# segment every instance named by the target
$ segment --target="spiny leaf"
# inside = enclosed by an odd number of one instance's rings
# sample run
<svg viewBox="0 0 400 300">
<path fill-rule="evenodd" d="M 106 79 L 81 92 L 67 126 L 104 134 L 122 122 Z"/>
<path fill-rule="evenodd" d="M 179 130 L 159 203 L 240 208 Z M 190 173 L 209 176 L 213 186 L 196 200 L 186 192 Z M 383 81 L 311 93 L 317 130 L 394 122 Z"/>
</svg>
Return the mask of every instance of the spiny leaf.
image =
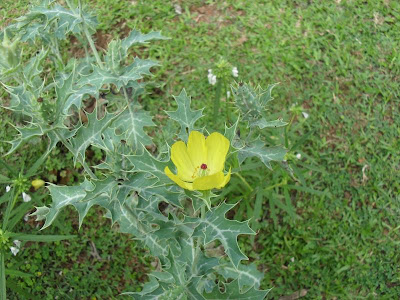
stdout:
<svg viewBox="0 0 400 300">
<path fill-rule="evenodd" d="M 132 166 L 132 171 L 149 173 L 158 178 L 160 183 L 170 183 L 170 181 L 164 172 L 165 167 L 171 163 L 167 161 L 161 161 L 157 159 L 144 148 L 142 155 L 127 155 L 125 156 L 130 162 Z"/>
<path fill-rule="evenodd" d="M 125 109 L 116 119 L 113 124 L 113 126 L 118 135 L 122 135 L 122 138 L 126 141 L 127 145 L 133 148 L 136 153 L 141 153 L 143 150 L 143 146 L 150 145 L 152 144 L 152 139 L 148 136 L 144 130 L 144 127 L 155 126 L 151 116 L 150 116 L 149 112 L 142 110 L 135 111 L 133 105 L 129 109 Z"/>
<path fill-rule="evenodd" d="M 160 32 L 151 32 L 146 34 L 142 34 L 141 32 L 134 30 L 132 30 L 127 38 L 125 38 L 122 42 L 122 47 L 126 49 L 126 50 L 130 48 L 133 44 L 142 43 L 142 44 L 147 43 L 151 40 L 162 40 L 169 39 L 169 38 L 162 36 Z"/>
<path fill-rule="evenodd" d="M 28 63 L 24 68 L 23 72 L 24 76 L 27 81 L 27 82 L 31 82 L 33 79 L 35 77 L 42 73 L 43 69 L 42 65 L 49 51 L 50 50 L 46 50 L 42 49 L 37 55 L 30 59 Z"/>
<path fill-rule="evenodd" d="M 114 84 L 120 90 L 123 86 L 127 86 L 131 81 L 135 81 L 143 78 L 142 74 L 143 75 L 151 75 L 150 68 L 159 64 L 155 62 L 150 60 L 143 60 L 136 57 L 133 63 L 125 67 L 122 67 L 120 71 L 116 73 L 111 70 L 107 69 L 102 69 L 96 66 L 91 74 L 87 76 L 82 77 L 79 82 L 79 86 L 83 86 L 87 84 L 96 87 L 97 90 L 100 90 L 104 84 Z"/>
<path fill-rule="evenodd" d="M 241 260 L 246 260 L 247 258 L 239 248 L 237 240 L 238 236 L 242 234 L 255 234 L 248 225 L 248 222 L 240 222 L 233 220 L 226 219 L 225 214 L 236 205 L 221 203 L 218 207 L 214 208 L 207 212 L 204 219 L 190 218 L 185 218 L 185 222 L 190 223 L 195 223 L 196 228 L 195 228 L 193 236 L 204 237 L 204 243 L 207 244 L 215 240 L 219 240 L 222 244 L 233 265 L 237 268 Z"/>
<path fill-rule="evenodd" d="M 257 126 L 258 127 L 261 129 L 268 128 L 276 128 L 285 126 L 289 123 L 283 121 L 283 119 L 279 119 L 271 121 L 268 121 L 264 119 L 266 118 L 262 118 L 258 120 L 253 122 L 250 122 L 250 126 L 253 127 Z"/>
<path fill-rule="evenodd" d="M 92 31 L 94 31 L 97 24 L 96 19 L 90 15 L 84 10 L 81 15 L 78 11 L 72 11 L 65 8 L 60 5 L 52 5 L 51 1 L 44 0 L 39 6 L 35 6 L 26 14 L 24 16 L 17 19 L 16 27 L 20 29 L 24 29 L 27 31 L 23 37 L 23 41 L 34 40 L 35 37 L 45 30 L 46 26 L 54 30 L 55 36 L 59 39 L 65 39 L 68 33 L 77 33 L 81 31 L 81 25 L 83 21 L 85 22 L 87 27 Z M 34 23 L 32 23 L 33 21 L 39 21 Z M 53 23 L 53 26 L 49 25 Z"/>
<path fill-rule="evenodd" d="M 203 295 L 205 299 L 214 300 L 221 300 L 225 299 L 234 300 L 264 300 L 270 290 L 258 290 L 251 288 L 245 292 L 241 293 L 238 281 L 238 279 L 224 285 L 226 291 L 222 292 L 216 287 L 211 293 L 204 293 Z"/>
<path fill-rule="evenodd" d="M 75 136 L 76 137 L 71 138 L 71 142 L 73 149 L 74 161 L 75 163 L 80 155 L 83 160 L 85 157 L 85 151 L 90 145 L 94 145 L 100 148 L 106 148 L 102 137 L 102 132 L 119 116 L 116 114 L 111 114 L 106 111 L 105 115 L 101 120 L 97 119 L 97 108 L 91 114 L 87 113 L 88 123 L 86 127 L 83 126 L 79 128 Z"/>
<path fill-rule="evenodd" d="M 41 117 L 39 112 L 40 106 L 37 100 L 39 98 L 41 87 L 35 90 L 27 89 L 26 85 L 22 85 L 17 87 L 5 86 L 7 91 L 11 97 L 10 106 L 4 108 L 20 112 L 34 119 L 40 119 Z"/>
<path fill-rule="evenodd" d="M 251 144 L 239 149 L 238 155 L 239 163 L 242 164 L 245 159 L 249 157 L 257 157 L 263 162 L 265 166 L 271 169 L 270 161 L 283 161 L 285 156 L 287 152 L 287 149 L 280 147 L 266 147 L 264 143 L 259 138 Z"/>
<path fill-rule="evenodd" d="M 226 280 L 230 279 L 237 280 L 241 291 L 245 285 L 247 287 L 252 287 L 259 288 L 264 274 L 257 270 L 255 264 L 246 265 L 240 264 L 236 269 L 232 264 L 228 263 L 225 264 L 221 263 L 216 268 L 217 272 L 223 276 Z"/>
<path fill-rule="evenodd" d="M 37 125 L 32 125 L 28 127 L 14 127 L 19 133 L 18 137 L 14 140 L 10 142 L 8 142 L 12 145 L 10 150 L 8 151 L 6 155 L 8 155 L 14 152 L 15 151 L 22 145 L 29 140 L 35 136 L 41 136 L 43 135 L 51 129 L 49 127 L 43 128 Z"/>
<path fill-rule="evenodd" d="M 166 111 L 167 114 L 174 120 L 178 122 L 181 126 L 181 130 L 178 136 L 181 140 L 187 141 L 190 132 L 196 129 L 194 126 L 195 122 L 203 116 L 203 109 L 197 110 L 191 110 L 190 105 L 192 100 L 187 95 L 185 89 L 183 89 L 178 97 L 174 96 L 174 98 L 178 105 L 178 109 L 175 111 Z"/>
</svg>

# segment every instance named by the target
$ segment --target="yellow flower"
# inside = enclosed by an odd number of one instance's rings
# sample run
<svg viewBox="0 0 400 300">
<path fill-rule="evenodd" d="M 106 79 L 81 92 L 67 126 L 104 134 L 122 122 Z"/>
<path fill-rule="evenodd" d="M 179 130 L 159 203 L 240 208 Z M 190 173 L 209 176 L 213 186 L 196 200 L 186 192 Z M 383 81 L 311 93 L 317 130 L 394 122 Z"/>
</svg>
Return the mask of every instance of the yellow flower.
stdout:
<svg viewBox="0 0 400 300">
<path fill-rule="evenodd" d="M 44 186 L 45 182 L 43 180 L 39 179 L 36 179 L 31 182 L 32 185 L 35 189 L 36 190 L 43 186 Z"/>
<path fill-rule="evenodd" d="M 206 138 L 203 134 L 197 131 L 192 131 L 189 136 L 187 146 L 183 141 L 179 141 L 173 144 L 171 148 L 171 159 L 177 169 L 177 175 L 173 174 L 167 166 L 164 171 L 168 177 L 181 187 L 188 190 L 210 190 L 214 188 L 222 188 L 230 181 L 231 169 L 226 176 L 223 172 L 226 157 L 230 144 L 229 140 L 216 131 Z"/>
</svg>

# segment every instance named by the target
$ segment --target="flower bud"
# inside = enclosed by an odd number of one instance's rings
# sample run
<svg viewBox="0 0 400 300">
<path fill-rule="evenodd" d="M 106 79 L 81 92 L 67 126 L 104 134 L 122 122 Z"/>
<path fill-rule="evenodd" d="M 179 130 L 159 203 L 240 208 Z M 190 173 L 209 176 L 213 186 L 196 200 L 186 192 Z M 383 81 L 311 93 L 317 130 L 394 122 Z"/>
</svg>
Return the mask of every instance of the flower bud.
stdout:
<svg viewBox="0 0 400 300">
<path fill-rule="evenodd" d="M 31 182 L 32 185 L 35 189 L 36 190 L 43 186 L 44 186 L 45 182 L 43 180 L 39 179 L 36 179 Z"/>
</svg>

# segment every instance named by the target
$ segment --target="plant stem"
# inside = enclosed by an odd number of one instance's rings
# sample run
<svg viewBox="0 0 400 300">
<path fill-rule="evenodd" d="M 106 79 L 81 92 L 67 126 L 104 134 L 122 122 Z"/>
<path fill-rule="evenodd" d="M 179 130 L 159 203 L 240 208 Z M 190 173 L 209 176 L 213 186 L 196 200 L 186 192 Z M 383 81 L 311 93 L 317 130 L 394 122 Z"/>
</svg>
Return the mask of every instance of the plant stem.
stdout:
<svg viewBox="0 0 400 300">
<path fill-rule="evenodd" d="M 291 119 L 289 123 L 285 128 L 284 132 L 285 138 L 285 147 L 288 148 L 288 132 L 294 120 L 295 116 L 295 114 L 292 114 L 292 115 Z"/>
<path fill-rule="evenodd" d="M 224 90 L 226 94 L 226 112 L 227 124 L 230 124 L 230 111 L 229 102 L 227 86 L 225 79 L 224 80 Z"/>
<path fill-rule="evenodd" d="M 3 251 L 0 251 L 0 300 L 6 300 L 6 285 L 5 270 L 5 266 L 4 255 Z"/>
<path fill-rule="evenodd" d="M 96 175 L 92 172 L 90 168 L 86 163 L 81 156 L 78 155 L 77 158 L 78 160 L 82 165 L 85 170 L 89 175 L 91 178 L 92 179 L 96 180 L 98 179 Z M 57 131 L 58 130 L 54 130 L 54 131 L 57 136 L 68 150 L 72 153 L 74 152 L 72 147 L 71 146 Z"/>
<path fill-rule="evenodd" d="M 200 257 L 201 250 L 201 246 L 203 243 L 203 239 L 202 237 L 198 237 L 197 240 L 195 254 L 192 266 L 192 276 L 196 274 L 197 274 L 198 270 L 197 265 L 198 265 L 198 261 Z M 202 221 L 205 219 L 205 203 L 203 203 L 201 207 L 201 215 L 200 217 Z"/>
<path fill-rule="evenodd" d="M 280 183 L 278 183 L 271 186 L 266 187 L 264 190 L 265 191 L 267 191 L 273 189 L 277 187 L 283 186 L 287 184 L 287 180 L 286 178 Z"/>
<path fill-rule="evenodd" d="M 83 30 L 86 37 L 92 50 L 98 64 L 101 69 L 103 68 L 103 63 L 101 60 L 94 43 L 88 30 L 85 22 L 83 20 L 82 24 Z"/>
<path fill-rule="evenodd" d="M 251 192 L 253 192 L 253 188 L 251 186 L 246 180 L 244 177 L 243 177 L 238 173 L 234 173 L 235 175 L 239 177 L 246 186 L 250 191 Z"/>
<path fill-rule="evenodd" d="M 20 191 L 18 190 L 16 194 L 11 196 L 10 200 L 8 202 L 6 210 L 4 217 L 2 226 L 2 230 L 5 231 L 7 227 L 9 219 L 12 209 L 13 209 L 19 195 L 20 195 Z M 13 193 L 15 189 L 16 188 L 13 188 Z"/>
<path fill-rule="evenodd" d="M 214 102 L 214 123 L 215 127 L 217 127 L 217 123 L 219 111 L 220 103 L 221 94 L 222 86 L 222 80 L 219 80 L 217 81 L 216 94 Z"/>
</svg>

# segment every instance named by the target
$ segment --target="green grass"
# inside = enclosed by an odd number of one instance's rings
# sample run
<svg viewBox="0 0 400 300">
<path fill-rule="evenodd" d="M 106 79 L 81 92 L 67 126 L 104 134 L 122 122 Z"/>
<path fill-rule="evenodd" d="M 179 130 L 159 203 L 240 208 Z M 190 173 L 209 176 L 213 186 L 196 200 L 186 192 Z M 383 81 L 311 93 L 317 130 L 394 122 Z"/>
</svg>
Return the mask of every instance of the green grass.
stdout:
<svg viewBox="0 0 400 300">
<path fill-rule="evenodd" d="M 209 1 L 181 1 L 182 15 L 176 14 L 172 3 L 163 1 L 133 1 L 99 0 L 91 4 L 98 12 L 103 39 L 124 35 L 127 29 L 135 27 L 143 31 L 160 30 L 171 39 L 135 49 L 138 55 L 160 60 L 161 65 L 150 85 L 156 93 L 146 96 L 142 102 L 145 107 L 156 113 L 172 108 L 172 97 L 185 87 L 196 108 L 206 107 L 204 123 L 213 126 L 212 105 L 215 89 L 207 83 L 207 72 L 222 56 L 239 69 L 239 79 L 261 84 L 264 88 L 270 83 L 281 82 L 274 90 L 274 102 L 270 113 L 280 112 L 288 120 L 290 106 L 295 103 L 311 116 L 305 120 L 301 114 L 296 117 L 289 133 L 291 146 L 305 134 L 311 133 L 297 151 L 303 158 L 291 161 L 303 174 L 308 191 L 290 189 L 285 199 L 283 187 L 271 188 L 271 193 L 263 199 L 263 218 L 259 222 L 260 230 L 253 246 L 248 240 L 241 242 L 252 260 L 257 262 L 266 275 L 262 287 L 273 287 L 268 299 L 274 299 L 303 290 L 307 291 L 306 299 L 396 299 L 400 293 L 399 217 L 400 161 L 398 154 L 400 148 L 399 73 L 399 4 L 395 1 Z M 136 289 L 144 269 L 126 268 L 125 262 L 142 254 L 126 237 L 114 232 L 94 211 L 75 240 L 43 247 L 32 244 L 15 257 L 22 269 L 28 264 L 43 275 L 18 282 L 39 295 L 45 289 L 50 296 L 58 293 L 58 284 L 63 282 L 61 293 L 67 293 L 70 287 L 82 298 L 94 295 L 101 299 L 118 295 L 115 287 Z M 249 183 L 254 186 L 262 179 L 269 186 L 279 183 L 285 175 L 275 164 L 273 174 L 269 171 L 260 180 L 248 171 L 244 172 Z M 110 256 L 118 263 L 92 262 L 88 240 L 93 240 L 105 256 Z M 75 233 L 76 214 L 72 213 L 58 224 L 65 224 L 64 232 L 57 227 L 45 231 L 70 234 Z M 288 198 L 298 217 L 294 218 L 276 204 L 283 203 Z M 10 1 L 8 17 L 16 17 L 23 6 Z M 35 157 L 35 152 L 27 147 L 20 151 L 17 160 Z M 55 159 L 61 161 L 58 170 L 69 168 L 62 155 L 55 154 Z M 0 137 L 8 137 L 12 131 L 1 126 Z M 281 136 L 282 131 L 266 131 L 266 135 Z M 255 199 L 250 196 L 242 202 L 252 206 Z M 63 269 L 68 270 L 61 279 L 58 274 Z M 92 289 L 90 293 L 84 294 L 84 287 Z M 147 261 L 139 264 L 144 267 L 150 265 Z"/>
</svg>

